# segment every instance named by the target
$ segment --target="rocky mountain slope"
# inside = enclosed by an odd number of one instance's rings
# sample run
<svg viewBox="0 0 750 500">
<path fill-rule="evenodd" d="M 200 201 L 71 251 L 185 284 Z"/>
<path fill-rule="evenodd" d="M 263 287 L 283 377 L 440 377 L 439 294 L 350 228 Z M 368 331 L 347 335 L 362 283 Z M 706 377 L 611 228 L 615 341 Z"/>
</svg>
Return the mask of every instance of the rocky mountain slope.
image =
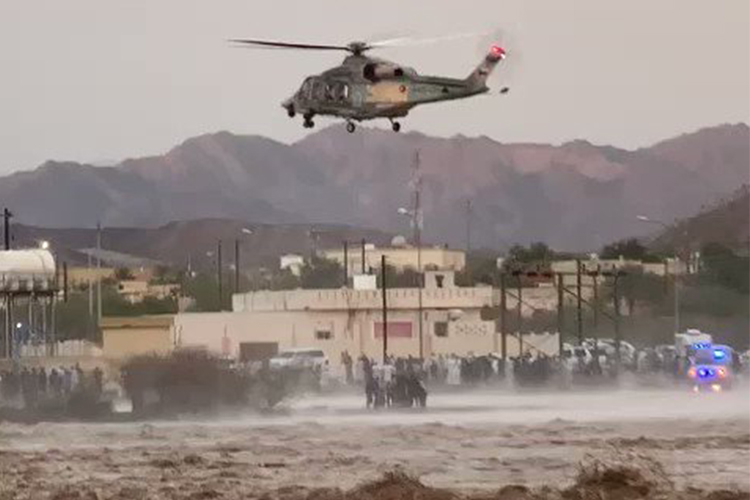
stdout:
<svg viewBox="0 0 750 500">
<path fill-rule="evenodd" d="M 750 131 L 745 123 L 705 129 L 634 151 L 576 141 L 556 146 L 544 144 L 503 144 L 485 137 L 433 138 L 415 132 L 398 134 L 363 128 L 351 136 L 340 125 L 324 129 L 290 146 L 260 136 L 240 136 L 224 132 L 191 138 L 162 156 L 126 160 L 111 168 L 51 161 L 32 171 L 15 173 L 0 179 L 0 202 L 16 212 L 18 222 L 46 227 L 94 227 L 98 220 L 106 226 L 157 227 L 175 220 L 222 218 L 261 223 L 331 223 L 377 228 L 383 231 L 409 233 L 409 221 L 397 214 L 397 208 L 410 204 L 409 180 L 415 151 L 420 150 L 426 241 L 462 246 L 466 235 L 466 200 L 471 200 L 472 246 L 497 246 L 541 240 L 561 250 L 588 250 L 625 236 L 647 233 L 649 229 L 636 221 L 638 213 L 668 221 L 696 213 L 705 203 L 711 203 L 750 181 Z"/>
</svg>

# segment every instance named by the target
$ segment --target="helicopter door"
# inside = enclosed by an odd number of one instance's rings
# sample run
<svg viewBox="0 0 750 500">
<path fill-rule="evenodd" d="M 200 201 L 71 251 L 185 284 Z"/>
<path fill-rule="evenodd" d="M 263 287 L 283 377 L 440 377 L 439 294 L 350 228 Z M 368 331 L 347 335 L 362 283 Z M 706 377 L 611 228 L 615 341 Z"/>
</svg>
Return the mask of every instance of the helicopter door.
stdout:
<svg viewBox="0 0 750 500">
<path fill-rule="evenodd" d="M 326 100 L 327 86 L 325 82 L 316 78 L 312 83 L 312 99 L 318 101 L 322 101 Z"/>
<path fill-rule="evenodd" d="M 343 82 L 332 82 L 329 86 L 331 97 L 332 100 L 339 103 L 348 103 L 349 99 L 349 89 L 347 84 Z"/>
</svg>

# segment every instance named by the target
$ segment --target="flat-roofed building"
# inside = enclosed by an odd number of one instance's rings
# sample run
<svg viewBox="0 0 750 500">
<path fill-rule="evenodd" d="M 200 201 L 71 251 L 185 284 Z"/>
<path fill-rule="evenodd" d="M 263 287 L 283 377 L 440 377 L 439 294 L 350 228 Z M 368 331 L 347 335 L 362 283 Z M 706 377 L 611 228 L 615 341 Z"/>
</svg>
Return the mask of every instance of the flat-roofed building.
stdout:
<svg viewBox="0 0 750 500">
<path fill-rule="evenodd" d="M 148 315 L 150 316 L 127 317 L 104 317 L 101 322 L 102 340 L 102 355 L 108 359 L 121 359 L 139 355 L 156 354 L 166 354 L 174 350 L 178 342 L 178 338 L 175 329 L 174 315 Z"/>
<path fill-rule="evenodd" d="M 418 248 L 409 246 L 399 247 L 376 247 L 372 245 L 365 245 L 364 253 L 365 271 L 380 268 L 382 256 L 386 256 L 387 264 L 399 270 L 408 268 L 417 269 L 420 257 Z M 466 264 L 466 256 L 464 251 L 433 246 L 421 248 L 421 263 L 423 269 L 462 271 Z M 351 245 L 348 249 L 347 254 L 348 268 L 351 275 L 360 273 L 362 269 L 362 246 Z M 320 256 L 337 262 L 343 266 L 345 258 L 343 246 L 342 248 L 330 249 L 319 252 Z"/>
<path fill-rule="evenodd" d="M 344 350 L 353 356 L 365 355 L 377 359 L 383 355 L 383 329 L 382 291 L 377 289 L 341 289 L 324 290 L 262 291 L 233 295 L 233 312 L 211 313 L 180 313 L 175 318 L 175 328 L 178 338 L 177 346 L 182 348 L 203 349 L 231 358 L 242 359 L 259 349 L 275 343 L 278 350 L 299 347 L 322 348 L 332 363 L 338 364 Z M 421 343 L 423 356 L 479 354 L 502 351 L 502 336 L 496 332 L 495 320 L 485 319 L 489 310 L 499 303 L 497 290 L 487 287 L 454 287 L 452 271 L 428 273 L 422 293 L 422 332 L 420 341 L 420 292 L 418 288 L 400 288 L 387 290 L 387 318 L 388 354 L 419 357 Z M 556 347 L 558 342 L 549 342 L 549 336 L 524 336 L 524 345 L 532 351 L 536 346 L 549 353 L 550 346 Z M 517 355 L 519 348 L 516 338 L 508 335 L 506 348 L 509 355 Z M 533 309 L 523 307 L 523 315 L 532 315 Z M 507 307 L 514 307 L 510 299 Z"/>
</svg>

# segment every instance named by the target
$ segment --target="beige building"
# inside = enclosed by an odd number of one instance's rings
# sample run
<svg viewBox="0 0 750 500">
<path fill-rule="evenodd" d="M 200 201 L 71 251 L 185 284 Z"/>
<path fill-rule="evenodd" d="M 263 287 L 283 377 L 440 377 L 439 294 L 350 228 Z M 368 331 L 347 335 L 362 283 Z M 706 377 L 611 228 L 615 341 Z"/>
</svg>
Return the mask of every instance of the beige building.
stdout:
<svg viewBox="0 0 750 500">
<path fill-rule="evenodd" d="M 171 352 L 175 347 L 174 315 L 154 315 L 152 316 L 128 317 L 104 317 L 101 324 L 102 338 L 102 355 L 108 359 L 120 359 L 138 355 L 153 354 L 165 354 Z"/>
<path fill-rule="evenodd" d="M 233 312 L 217 313 L 186 313 L 175 316 L 175 345 L 182 348 L 205 349 L 230 358 L 252 359 L 256 351 L 265 351 L 268 344 L 275 344 L 278 350 L 297 347 L 316 347 L 322 349 L 334 365 L 338 363 L 344 350 L 355 356 L 362 354 L 378 359 L 383 353 L 383 327 L 382 292 L 378 290 L 333 289 L 329 290 L 262 291 L 233 295 Z M 489 287 L 463 288 L 453 286 L 452 273 L 447 272 L 443 280 L 427 279 L 422 295 L 422 351 L 425 356 L 483 354 L 502 351 L 502 336 L 496 332 L 496 322 L 483 319 L 483 311 L 498 304 L 498 292 Z M 387 295 L 388 353 L 398 356 L 420 356 L 419 288 L 389 289 Z M 528 349 L 538 348 L 550 353 L 557 352 L 557 335 L 524 335 L 524 343 Z M 507 353 L 515 355 L 519 348 L 516 337 L 507 336 Z M 550 294 L 545 292 L 538 297 L 530 294 L 524 301 L 547 300 Z M 523 313 L 529 316 L 533 310 L 524 306 Z M 508 308 L 518 304 L 509 298 Z M 442 281 L 442 287 L 430 286 L 438 281 Z"/>
<path fill-rule="evenodd" d="M 147 281 L 143 280 L 122 280 L 118 282 L 118 293 L 129 302 L 133 304 L 141 302 L 147 297 L 153 297 L 159 299 L 164 299 L 172 296 L 176 296 L 180 288 L 179 284 L 151 284 Z"/>
<path fill-rule="evenodd" d="M 383 354 L 383 326 L 382 293 L 379 289 L 333 289 L 278 291 L 261 291 L 233 295 L 232 312 L 202 313 L 181 313 L 174 316 L 152 316 L 140 318 L 105 318 L 103 328 L 105 358 L 124 357 L 152 352 L 163 353 L 175 349 L 207 350 L 223 357 L 244 360 L 258 359 L 283 349 L 301 347 L 322 349 L 334 365 L 338 364 L 344 351 L 356 356 L 363 354 L 378 360 Z M 453 282 L 453 272 L 427 272 L 422 297 L 421 345 L 424 356 L 455 354 L 459 355 L 497 353 L 502 351 L 502 335 L 496 332 L 496 321 L 486 319 L 491 308 L 499 304 L 499 291 L 489 287 L 457 288 Z M 398 356 L 420 356 L 420 290 L 416 288 L 388 289 L 387 296 L 388 353 Z M 557 292 L 553 286 L 523 289 L 522 315 L 529 317 L 537 309 L 556 309 Z M 526 350 L 540 350 L 553 355 L 558 347 L 557 333 L 546 335 L 524 335 L 523 342 Z M 515 336 L 508 334 L 506 348 L 510 357 L 519 354 L 519 344 Z M 511 292 L 507 299 L 507 310 L 516 311 L 519 302 Z"/>
<path fill-rule="evenodd" d="M 408 268 L 417 269 L 419 257 L 417 247 L 387 247 L 379 248 L 372 245 L 365 245 L 365 270 L 380 268 L 382 255 L 386 257 L 387 264 L 401 270 Z M 465 268 L 466 260 L 465 251 L 449 249 L 442 247 L 422 247 L 421 252 L 422 269 L 427 269 L 461 271 Z M 350 275 L 359 274 L 362 268 L 362 247 L 352 246 L 348 250 L 348 267 Z M 344 248 L 338 248 L 318 252 L 323 257 L 335 261 L 344 266 Z"/>
<path fill-rule="evenodd" d="M 667 259 L 663 262 L 649 263 L 638 260 L 630 260 L 622 258 L 618 259 L 606 259 L 590 258 L 581 261 L 583 273 L 599 270 L 603 272 L 611 272 L 615 270 L 640 269 L 645 273 L 654 274 L 660 276 L 669 276 L 686 274 L 688 270 L 686 263 L 682 261 L 677 261 L 673 258 Z M 553 273 L 565 273 L 571 275 L 576 274 L 577 264 L 577 260 L 553 261 L 551 265 Z"/>
<path fill-rule="evenodd" d="M 97 268 L 93 266 L 91 267 L 72 267 L 68 269 L 68 280 L 69 286 L 75 288 L 88 286 L 89 283 L 95 283 L 98 278 L 105 279 L 114 279 L 115 275 L 115 269 L 107 267 Z"/>
</svg>

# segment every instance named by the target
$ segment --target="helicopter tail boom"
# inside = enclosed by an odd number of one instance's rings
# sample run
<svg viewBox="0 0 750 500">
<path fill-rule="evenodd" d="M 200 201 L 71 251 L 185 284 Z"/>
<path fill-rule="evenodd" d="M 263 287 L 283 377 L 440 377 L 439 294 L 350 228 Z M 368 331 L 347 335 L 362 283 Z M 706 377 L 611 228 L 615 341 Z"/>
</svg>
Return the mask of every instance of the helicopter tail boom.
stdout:
<svg viewBox="0 0 750 500">
<path fill-rule="evenodd" d="M 472 88 L 482 88 L 486 87 L 486 81 L 498 63 L 506 57 L 506 53 L 504 49 L 498 45 L 493 45 L 483 60 L 471 74 L 465 80 L 468 85 Z"/>
</svg>

